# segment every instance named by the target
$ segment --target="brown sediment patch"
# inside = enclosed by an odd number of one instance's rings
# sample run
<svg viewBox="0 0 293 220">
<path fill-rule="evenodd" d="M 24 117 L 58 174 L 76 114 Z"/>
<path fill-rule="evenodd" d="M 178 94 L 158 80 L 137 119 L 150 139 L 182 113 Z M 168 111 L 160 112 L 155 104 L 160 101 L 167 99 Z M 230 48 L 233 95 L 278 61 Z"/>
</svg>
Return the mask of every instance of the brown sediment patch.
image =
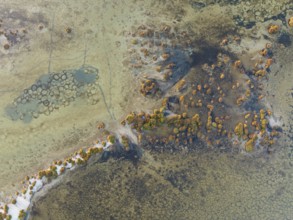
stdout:
<svg viewBox="0 0 293 220">
<path fill-rule="evenodd" d="M 230 44 L 236 42 L 240 48 L 241 37 L 234 38 L 232 42 L 228 40 L 218 48 L 206 46 L 196 51 L 192 51 L 190 56 L 193 60 L 193 62 L 186 64 L 192 68 L 178 78 L 174 77 L 176 83 L 173 90 L 169 91 L 165 85 L 161 83 L 161 79 L 154 79 L 152 74 L 145 74 L 143 77 L 152 79 L 143 84 L 143 94 L 148 95 L 148 91 L 164 91 L 163 95 L 164 97 L 161 108 L 152 112 L 144 112 L 132 113 L 128 115 L 122 124 L 128 123 L 134 129 L 141 134 L 141 139 L 143 146 L 153 146 L 153 149 L 161 151 L 168 150 L 182 150 L 182 146 L 189 146 L 188 150 L 194 150 L 195 144 L 200 142 L 210 146 L 231 149 L 238 145 L 240 151 L 244 150 L 248 152 L 267 150 L 274 142 L 275 136 L 270 134 L 268 122 L 268 118 L 270 115 L 263 110 L 263 105 L 258 102 L 262 96 L 260 80 L 270 69 L 271 61 L 268 65 L 267 61 L 272 59 L 272 48 L 264 48 L 269 51 L 261 56 L 265 61 L 259 60 L 254 66 L 250 66 L 248 61 L 245 65 L 242 64 L 241 57 L 225 50 Z M 153 64 L 145 61 L 138 70 L 134 67 L 137 75 L 144 73 L 144 69 L 152 68 Z M 174 47 L 170 47 L 170 56 L 171 58 L 174 50 L 181 49 L 180 44 Z M 178 93 L 178 84 L 183 81 L 185 89 Z M 196 50 L 191 45 L 197 45 L 196 41 L 189 44 L 191 50 Z M 157 53 L 164 51 L 164 47 L 156 49 Z M 149 29 L 144 26 L 143 30 L 149 33 Z M 162 83 L 168 83 L 168 78 Z M 233 139 L 236 134 L 238 140 Z M 138 49 L 133 49 L 135 54 Z M 264 74 L 258 74 L 261 70 Z M 147 87 L 151 88 L 145 92 Z M 137 44 L 140 48 L 143 45 Z M 155 95 L 150 93 L 151 97 Z M 244 146 L 243 141 L 247 143 Z M 209 53 L 213 51 L 216 53 Z"/>
</svg>

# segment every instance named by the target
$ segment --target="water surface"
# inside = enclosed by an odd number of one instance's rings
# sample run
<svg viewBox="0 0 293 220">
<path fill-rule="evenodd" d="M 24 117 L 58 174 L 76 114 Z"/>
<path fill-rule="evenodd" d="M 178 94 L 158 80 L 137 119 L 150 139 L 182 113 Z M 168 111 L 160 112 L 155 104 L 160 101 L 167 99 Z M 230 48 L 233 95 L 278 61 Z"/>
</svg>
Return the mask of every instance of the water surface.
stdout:
<svg viewBox="0 0 293 220">
<path fill-rule="evenodd" d="M 97 129 L 98 122 L 103 121 L 109 130 L 115 131 L 117 123 L 131 111 L 150 110 L 161 102 L 160 98 L 148 98 L 139 93 L 140 81 L 131 67 L 129 50 L 135 46 L 131 42 L 133 31 L 141 25 L 152 25 L 159 28 L 161 24 L 179 27 L 192 34 L 191 39 L 198 44 L 193 49 L 205 47 L 211 49 L 202 54 L 198 62 L 212 62 L 210 56 L 226 36 L 234 34 L 242 38 L 241 47 L 232 46 L 227 49 L 248 63 L 254 62 L 256 54 L 269 42 L 273 42 L 276 49 L 271 70 L 262 82 L 265 98 L 261 103 L 272 109 L 274 116 L 280 120 L 283 131 L 278 143 L 269 154 L 245 154 L 217 149 L 161 153 L 144 149 L 140 161 L 129 158 L 111 159 L 100 164 L 95 157 L 86 165 L 65 174 L 56 185 L 39 193 L 34 200 L 30 212 L 30 219 L 292 219 L 293 194 L 292 131 L 292 63 L 290 58 L 292 54 L 293 29 L 287 26 L 286 21 L 293 13 L 293 4 L 289 1 L 217 1 L 131 1 L 52 1 L 48 3 L 30 0 L 25 7 L 21 1 L 5 2 L 1 5 L 2 19 L 1 27 L 11 35 L 1 38 L 1 57 L 0 125 L 1 139 L 0 170 L 2 174 L 0 181 L 1 200 L 7 200 L 7 196 L 20 189 L 20 182 L 25 177 L 49 166 L 53 160 L 62 159 L 81 147 L 90 145 L 102 136 Z M 267 34 L 267 27 L 271 22 L 282 26 L 282 32 L 276 37 Z M 9 32 L 19 30 L 18 38 Z M 95 72 L 89 73 L 83 70 L 88 67 Z M 11 47 L 5 49 L 6 40 Z M 55 76 L 56 83 L 52 85 Z"/>
</svg>

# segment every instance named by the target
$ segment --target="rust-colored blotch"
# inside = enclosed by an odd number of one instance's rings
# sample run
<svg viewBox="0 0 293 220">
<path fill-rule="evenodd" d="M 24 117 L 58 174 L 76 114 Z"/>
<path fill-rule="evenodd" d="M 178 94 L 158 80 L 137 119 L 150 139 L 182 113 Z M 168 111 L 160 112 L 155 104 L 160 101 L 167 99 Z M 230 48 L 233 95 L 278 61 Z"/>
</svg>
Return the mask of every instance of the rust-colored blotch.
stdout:
<svg viewBox="0 0 293 220">
<path fill-rule="evenodd" d="M 279 26 L 277 25 L 272 24 L 272 26 L 271 24 L 268 28 L 268 32 L 271 34 L 274 34 L 278 32 L 279 30 Z"/>
<path fill-rule="evenodd" d="M 290 17 L 288 21 L 288 25 L 291 27 L 293 27 L 293 17 Z"/>
</svg>

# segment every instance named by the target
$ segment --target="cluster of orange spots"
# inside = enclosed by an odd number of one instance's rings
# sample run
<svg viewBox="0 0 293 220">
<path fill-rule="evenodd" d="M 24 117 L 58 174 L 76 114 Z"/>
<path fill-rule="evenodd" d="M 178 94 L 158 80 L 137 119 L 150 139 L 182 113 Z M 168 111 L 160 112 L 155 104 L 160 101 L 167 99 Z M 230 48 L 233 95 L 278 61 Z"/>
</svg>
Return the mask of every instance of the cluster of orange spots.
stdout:
<svg viewBox="0 0 293 220">
<path fill-rule="evenodd" d="M 260 100 L 264 98 L 264 95 L 259 95 L 258 98 L 258 100 Z"/>
<path fill-rule="evenodd" d="M 271 132 L 267 132 L 266 130 L 268 123 L 266 116 L 270 116 L 272 114 L 270 110 L 266 110 L 262 109 L 258 112 L 248 112 L 244 115 L 244 119 L 246 119 L 242 122 L 238 122 L 235 126 L 234 130 L 234 134 L 238 137 L 238 141 L 235 141 L 234 145 L 235 144 L 239 144 L 240 139 L 245 140 L 245 145 L 244 145 L 246 152 L 252 152 L 255 147 L 256 141 L 259 137 L 259 143 L 262 145 L 270 145 L 274 144 L 274 138 L 278 136 L 279 135 L 277 131 L 273 129 Z"/>
<path fill-rule="evenodd" d="M 268 30 L 269 34 L 275 34 L 279 31 L 280 27 L 278 25 L 272 24 L 270 26 L 269 24 Z"/>
<path fill-rule="evenodd" d="M 241 61 L 240 60 L 236 60 L 234 63 L 234 65 L 236 68 L 240 67 L 241 63 Z"/>
<path fill-rule="evenodd" d="M 293 17 L 290 17 L 288 20 L 288 25 L 291 27 L 293 27 Z"/>
<path fill-rule="evenodd" d="M 168 59 L 170 55 L 167 53 L 162 54 L 161 56 L 163 60 L 167 60 Z"/>
<path fill-rule="evenodd" d="M 257 76 L 262 77 L 266 75 L 267 71 L 271 66 L 273 64 L 273 60 L 270 56 L 269 58 L 269 51 L 272 46 L 272 44 L 271 43 L 267 43 L 265 47 L 260 52 L 259 50 L 259 54 L 264 58 L 259 59 L 255 64 L 254 67 L 254 75 Z"/>
<path fill-rule="evenodd" d="M 259 53 L 260 55 L 265 56 L 266 56 L 268 52 L 267 48 L 262 49 Z"/>
<path fill-rule="evenodd" d="M 105 127 L 105 124 L 102 122 L 98 122 L 97 127 L 99 130 L 102 129 L 106 128 Z"/>
<path fill-rule="evenodd" d="M 215 117 L 213 122 L 213 118 L 211 114 L 214 108 L 214 106 L 212 105 L 207 105 L 208 110 L 209 108 L 208 114 L 206 126 L 207 132 L 210 133 L 214 127 L 214 129 L 217 129 L 218 134 L 226 135 L 227 131 L 222 129 L 224 128 L 223 127 L 224 117 L 220 118 L 221 117 Z M 220 140 L 216 140 L 216 144 L 220 144 Z"/>
<path fill-rule="evenodd" d="M 176 66 L 174 63 L 171 63 L 167 65 L 166 68 L 167 69 L 171 69 Z"/>
<path fill-rule="evenodd" d="M 255 73 L 255 76 L 261 76 L 262 77 L 266 75 L 266 71 L 264 69 L 260 69 L 260 70 L 255 71 L 254 75 Z"/>
<path fill-rule="evenodd" d="M 240 83 L 238 82 L 236 82 L 236 83 L 232 85 L 232 89 L 235 89 L 240 87 Z"/>
<path fill-rule="evenodd" d="M 155 68 L 157 72 L 161 72 L 162 68 L 161 66 L 156 66 Z"/>
<path fill-rule="evenodd" d="M 239 36 L 230 36 L 232 37 L 228 36 L 230 37 L 226 37 L 220 42 L 220 46 L 225 46 L 229 44 L 227 43 L 234 43 L 232 42 L 240 43 L 241 39 Z"/>
<path fill-rule="evenodd" d="M 184 103 L 185 97 L 184 95 L 180 96 L 179 99 L 180 103 Z"/>
<path fill-rule="evenodd" d="M 179 81 L 175 86 L 175 90 L 179 92 L 183 90 L 186 86 L 186 81 L 183 79 Z"/>
<path fill-rule="evenodd" d="M 273 61 L 273 60 L 274 59 L 270 58 L 266 60 L 265 67 L 267 69 L 272 65 Z"/>
<path fill-rule="evenodd" d="M 220 46 L 224 46 L 228 44 L 228 40 L 229 39 L 225 38 L 221 41 Z"/>
<path fill-rule="evenodd" d="M 239 106 L 240 105 L 247 100 L 247 98 L 243 96 L 242 96 L 238 98 L 237 97 L 236 104 Z"/>
<path fill-rule="evenodd" d="M 154 80 L 150 80 L 146 79 L 148 80 L 143 80 L 141 83 L 141 88 L 140 90 L 141 94 L 145 96 L 150 95 L 155 95 L 159 90 L 157 82 Z"/>
</svg>

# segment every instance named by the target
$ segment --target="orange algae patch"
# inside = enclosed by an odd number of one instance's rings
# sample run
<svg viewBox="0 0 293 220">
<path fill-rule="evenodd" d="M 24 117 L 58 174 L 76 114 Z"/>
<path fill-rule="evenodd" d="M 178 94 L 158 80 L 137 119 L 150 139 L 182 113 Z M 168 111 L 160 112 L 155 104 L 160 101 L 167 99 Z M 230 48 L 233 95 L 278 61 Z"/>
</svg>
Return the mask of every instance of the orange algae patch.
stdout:
<svg viewBox="0 0 293 220">
<path fill-rule="evenodd" d="M 288 25 L 291 27 L 293 27 L 293 17 L 290 17 L 288 20 Z"/>
<path fill-rule="evenodd" d="M 278 25 L 272 24 L 270 26 L 269 24 L 268 31 L 270 34 L 275 34 L 279 31 L 280 27 Z"/>
</svg>

